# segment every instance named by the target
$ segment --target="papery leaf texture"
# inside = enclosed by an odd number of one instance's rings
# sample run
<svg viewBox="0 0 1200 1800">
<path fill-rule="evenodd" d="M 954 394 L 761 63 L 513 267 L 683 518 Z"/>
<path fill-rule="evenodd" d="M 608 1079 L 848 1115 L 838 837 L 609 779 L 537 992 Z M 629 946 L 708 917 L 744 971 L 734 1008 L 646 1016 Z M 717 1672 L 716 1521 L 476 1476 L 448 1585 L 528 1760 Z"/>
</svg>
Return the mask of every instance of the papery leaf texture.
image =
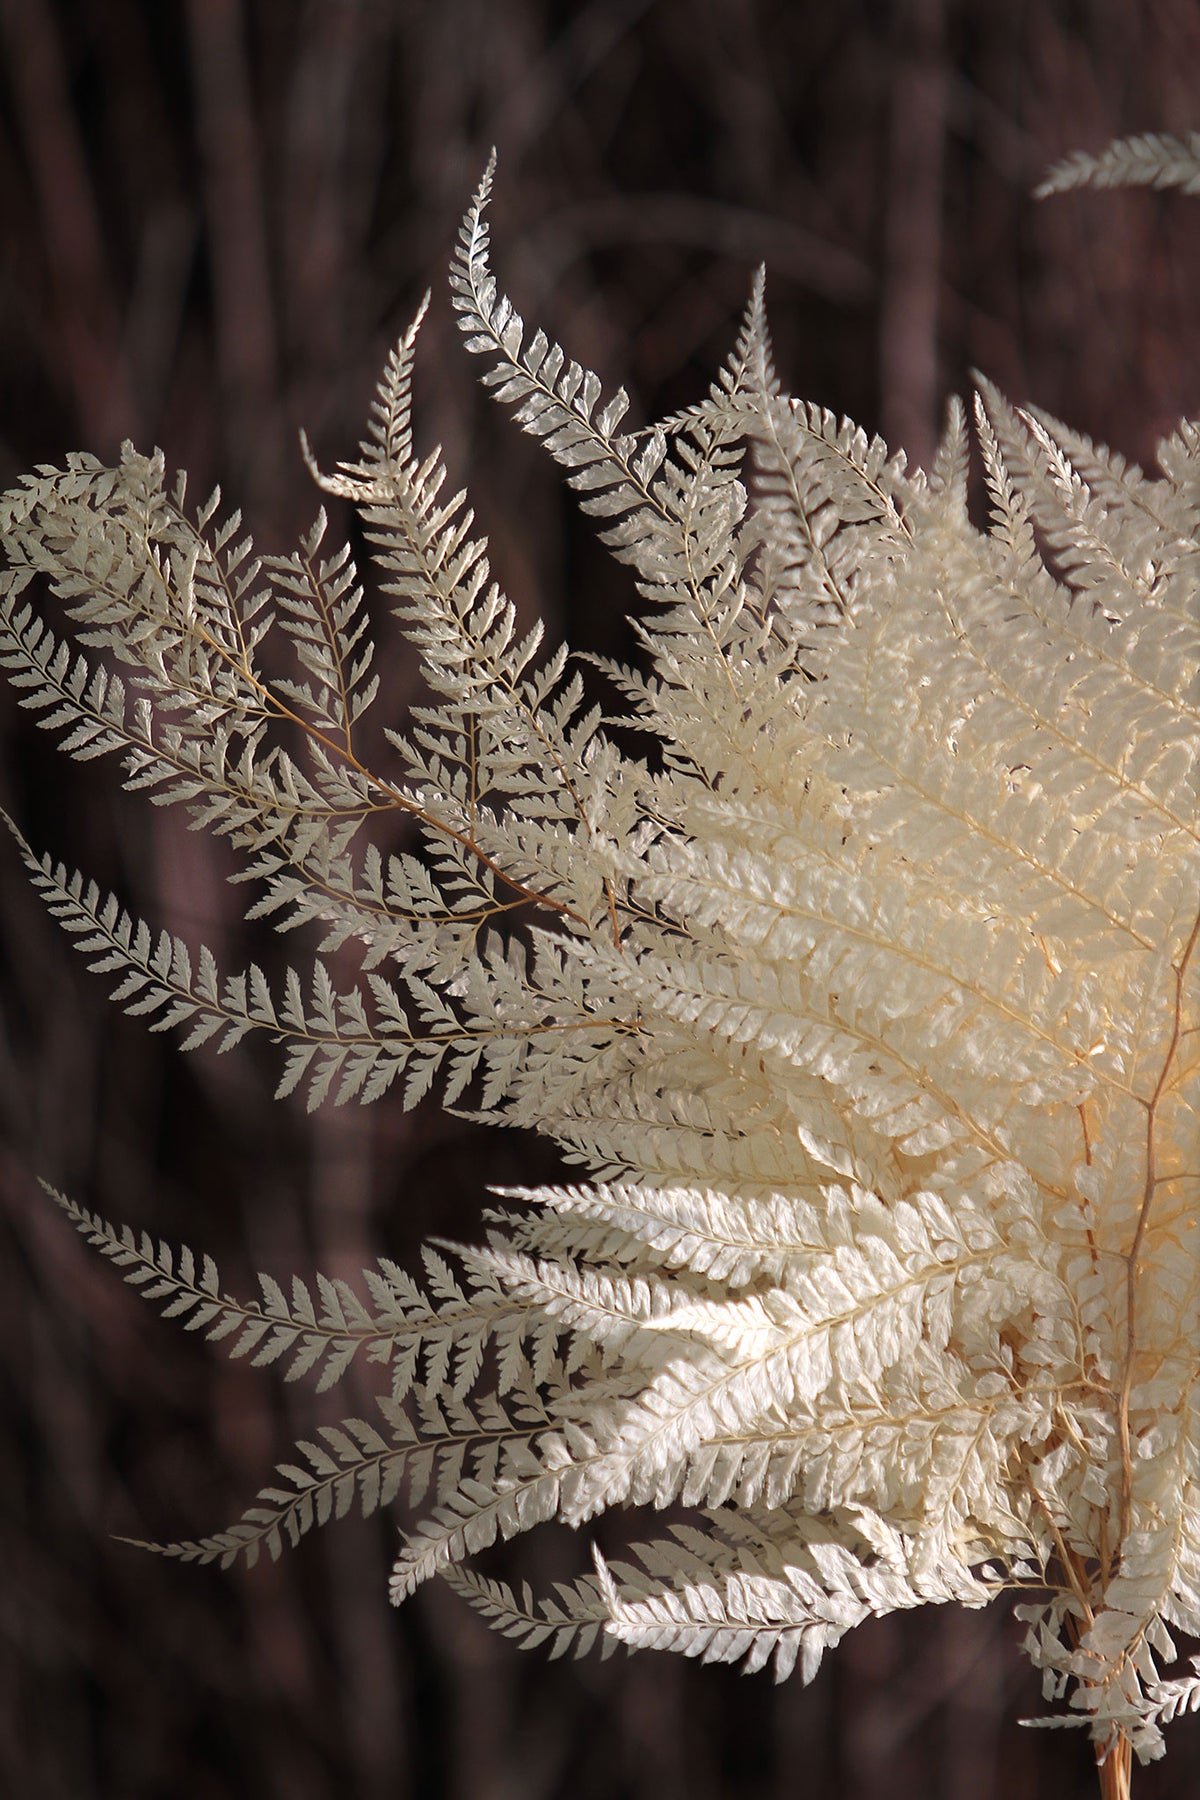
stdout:
<svg viewBox="0 0 1200 1800">
<path fill-rule="evenodd" d="M 973 426 L 990 517 L 979 523 L 967 503 L 968 414 L 956 403 L 928 476 L 851 424 L 783 394 L 773 367 L 760 277 L 728 363 L 704 399 L 659 427 L 627 428 L 628 402 L 520 317 L 489 265 L 489 171 L 464 222 L 450 282 L 458 323 L 492 393 L 559 464 L 639 593 L 637 666 L 602 669 L 629 731 L 615 737 L 567 654 L 523 633 L 440 453 L 413 448 L 411 382 L 419 317 L 389 360 L 359 456 L 317 481 L 354 504 L 428 695 L 388 732 L 384 767 L 362 760 L 362 719 L 378 705 L 363 598 L 346 550 L 326 551 L 324 515 L 291 559 L 261 558 L 217 496 L 194 510 L 158 454 L 40 469 L 3 497 L 2 660 L 22 701 L 74 757 L 118 756 L 126 783 L 230 840 L 254 886 L 251 913 L 317 929 L 319 952 L 358 951 L 362 978 L 340 986 L 321 956 L 272 983 L 136 919 L 96 886 L 19 840 L 44 900 L 124 1008 L 222 1052 L 256 1032 L 282 1044 L 280 1089 L 318 1104 L 426 1095 L 549 1136 L 580 1171 L 579 1183 L 499 1193 L 481 1246 L 430 1246 L 421 1281 L 392 1266 L 234 1301 L 211 1265 L 61 1202 L 90 1241 L 169 1314 L 251 1360 L 330 1386 L 356 1358 L 386 1376 L 376 1420 L 351 1419 L 303 1444 L 232 1530 L 167 1549 L 191 1560 L 251 1558 L 350 1508 L 409 1503 L 393 1598 L 441 1575 L 515 1641 L 558 1654 L 621 1642 L 812 1677 L 826 1648 L 871 1614 L 1018 1593 L 1030 1656 L 1098 1743 L 1160 1754 L 1164 1722 L 1197 1704 L 1195 1677 L 1169 1675 L 1176 1634 L 1200 1634 L 1200 1261 L 1196 1228 L 1200 1043 L 1200 426 L 1185 424 L 1162 445 L 1155 476 L 981 384 Z M 475 1553 L 546 1520 L 581 1526 L 610 1508 L 672 1509 L 669 1526 L 540 1600 L 471 1568 Z M 408 819 L 418 847 L 385 855 L 371 828 Z M 33 599 L 36 577 L 65 618 L 52 625 Z"/>
</svg>

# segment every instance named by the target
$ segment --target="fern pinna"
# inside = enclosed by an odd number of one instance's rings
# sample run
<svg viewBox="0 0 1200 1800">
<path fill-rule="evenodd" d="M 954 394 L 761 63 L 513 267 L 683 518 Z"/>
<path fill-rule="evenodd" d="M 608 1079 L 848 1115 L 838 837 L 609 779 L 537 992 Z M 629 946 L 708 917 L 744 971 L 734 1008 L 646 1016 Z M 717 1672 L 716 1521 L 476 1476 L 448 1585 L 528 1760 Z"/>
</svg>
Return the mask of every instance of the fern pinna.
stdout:
<svg viewBox="0 0 1200 1800">
<path fill-rule="evenodd" d="M 1131 1755 L 1158 1756 L 1166 1720 L 1200 1701 L 1200 1674 L 1170 1673 L 1176 1634 L 1200 1634 L 1200 1277 L 1196 1230 L 1200 429 L 1186 425 L 1162 446 L 1158 478 L 981 385 L 973 422 L 992 515 L 984 530 L 968 514 L 968 421 L 957 403 L 928 476 L 848 424 L 780 392 L 757 282 L 733 355 L 704 400 L 649 432 L 623 429 L 627 403 L 521 319 L 488 268 L 488 173 L 464 224 L 450 282 L 459 322 L 493 392 L 556 459 L 642 595 L 639 668 L 606 666 L 629 723 L 658 741 L 654 766 L 613 742 L 562 652 L 523 636 L 439 457 L 413 450 L 409 390 L 419 317 L 388 362 L 360 457 L 317 482 L 356 506 L 429 691 L 380 772 L 360 759 L 360 721 L 376 699 L 361 591 L 346 551 L 326 552 L 322 517 L 292 558 L 261 560 L 215 500 L 192 512 L 157 455 L 42 469 L 4 497 L 3 660 L 25 703 L 77 758 L 119 753 L 127 782 L 231 840 L 256 886 L 253 910 L 361 950 L 362 982 L 339 989 L 322 962 L 272 988 L 257 967 L 231 974 L 20 842 L 45 901 L 128 1010 L 223 1050 L 256 1031 L 286 1045 L 279 1091 L 322 1101 L 425 1095 L 549 1135 L 586 1174 L 580 1184 L 500 1193 L 481 1247 L 429 1247 L 422 1281 L 383 1261 L 362 1278 L 230 1299 L 214 1267 L 61 1202 L 81 1232 L 169 1315 L 255 1361 L 331 1385 L 356 1357 L 380 1365 L 379 1416 L 321 1430 L 231 1530 L 165 1550 L 190 1561 L 251 1559 L 333 1516 L 405 1498 L 416 1517 L 392 1574 L 394 1599 L 441 1575 L 511 1638 L 558 1653 L 620 1642 L 813 1676 L 824 1650 L 871 1613 L 1014 1593 L 1058 1723 L 1089 1727 L 1107 1794 L 1127 1792 Z M 688 1518 L 541 1599 L 472 1571 L 471 1554 L 545 1520 L 582 1526 L 607 1508 L 670 1508 Z M 375 820 L 411 817 L 426 853 L 384 856 L 370 841 Z M 76 650 L 49 629 L 28 596 L 41 576 L 80 628 Z M 272 630 L 291 640 L 294 678 L 268 675 L 260 649 Z"/>
</svg>

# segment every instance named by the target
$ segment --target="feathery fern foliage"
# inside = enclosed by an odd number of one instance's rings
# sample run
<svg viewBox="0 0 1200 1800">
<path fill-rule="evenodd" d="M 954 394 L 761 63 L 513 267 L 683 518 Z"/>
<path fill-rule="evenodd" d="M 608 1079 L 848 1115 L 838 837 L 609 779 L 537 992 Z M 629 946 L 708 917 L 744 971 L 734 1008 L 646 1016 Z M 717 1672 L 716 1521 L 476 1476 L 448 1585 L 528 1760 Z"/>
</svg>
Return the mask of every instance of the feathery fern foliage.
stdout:
<svg viewBox="0 0 1200 1800">
<path fill-rule="evenodd" d="M 214 1268 L 61 1202 L 86 1237 L 168 1314 L 246 1357 L 331 1385 L 357 1356 L 388 1372 L 378 1413 L 306 1441 L 233 1529 L 168 1551 L 191 1560 L 253 1558 L 336 1514 L 405 1497 L 418 1516 L 392 1574 L 393 1599 L 441 1574 L 515 1641 L 561 1652 L 621 1642 L 812 1675 L 825 1649 L 872 1613 L 1019 1592 L 1029 1654 L 1103 1753 L 1159 1755 L 1163 1723 L 1200 1698 L 1198 1678 L 1167 1675 L 1175 1633 L 1200 1634 L 1200 1266 L 1196 1233 L 1200 975 L 1200 428 L 1186 424 L 1162 446 L 1157 477 L 982 386 L 974 426 L 992 513 L 985 530 L 968 515 L 968 421 L 957 403 L 928 476 L 845 422 L 784 396 L 772 367 L 760 279 L 727 366 L 703 401 L 649 432 L 625 429 L 626 401 L 522 321 L 490 271 L 485 213 L 490 171 L 465 221 L 452 275 L 453 306 L 487 385 L 556 459 L 642 595 L 642 666 L 607 668 L 632 723 L 659 740 L 657 768 L 614 745 L 565 655 L 518 631 L 463 496 L 410 438 L 410 381 L 419 317 L 389 361 L 359 458 L 317 481 L 356 505 L 429 691 L 379 770 L 361 760 L 359 723 L 376 698 L 361 593 L 346 552 L 325 550 L 322 518 L 291 559 L 260 559 L 216 498 L 193 510 L 156 455 L 41 469 L 4 498 L 3 661 L 23 700 L 74 756 L 120 755 L 127 782 L 231 840 L 257 887 L 253 910 L 361 951 L 362 982 L 339 989 L 321 961 L 272 989 L 258 968 L 227 973 L 21 843 L 46 902 L 126 1009 L 223 1050 L 256 1031 L 285 1045 L 280 1090 L 320 1102 L 426 1094 L 549 1134 L 588 1174 L 582 1184 L 502 1193 L 482 1246 L 429 1248 L 423 1284 L 384 1261 L 362 1278 L 229 1299 Z M 581 1526 L 608 1508 L 670 1508 L 689 1518 L 542 1600 L 471 1571 L 472 1553 L 548 1519 Z M 400 813 L 416 823 L 425 854 L 383 855 L 370 828 Z M 50 630 L 28 594 L 40 576 L 78 628 L 76 649 Z M 269 634 L 290 642 L 295 673 L 281 680 Z"/>
</svg>

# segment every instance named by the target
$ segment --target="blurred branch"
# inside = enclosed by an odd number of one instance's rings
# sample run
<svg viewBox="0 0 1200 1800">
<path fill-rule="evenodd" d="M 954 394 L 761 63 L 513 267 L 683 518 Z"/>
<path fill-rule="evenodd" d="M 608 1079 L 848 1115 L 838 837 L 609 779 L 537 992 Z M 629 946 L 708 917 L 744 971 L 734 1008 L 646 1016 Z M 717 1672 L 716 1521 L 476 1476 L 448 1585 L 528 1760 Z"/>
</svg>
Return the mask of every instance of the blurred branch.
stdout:
<svg viewBox="0 0 1200 1800">
<path fill-rule="evenodd" d="M 891 83 L 886 174 L 882 284 L 880 300 L 880 364 L 883 435 L 894 448 L 904 448 L 911 460 L 928 468 L 935 444 L 941 393 L 939 361 L 939 309 L 942 284 L 943 185 L 948 77 L 944 40 L 944 0 L 903 0 L 893 8 L 894 70 Z"/>
<path fill-rule="evenodd" d="M 46 365 L 65 376 L 90 442 L 98 446 L 115 446 L 132 428 L 133 411 L 121 352 L 119 314 L 93 182 L 70 97 L 61 36 L 47 0 L 0 0 L 0 39 L 8 68 L 19 134 L 36 200 L 51 306 L 44 328 Z"/>
</svg>

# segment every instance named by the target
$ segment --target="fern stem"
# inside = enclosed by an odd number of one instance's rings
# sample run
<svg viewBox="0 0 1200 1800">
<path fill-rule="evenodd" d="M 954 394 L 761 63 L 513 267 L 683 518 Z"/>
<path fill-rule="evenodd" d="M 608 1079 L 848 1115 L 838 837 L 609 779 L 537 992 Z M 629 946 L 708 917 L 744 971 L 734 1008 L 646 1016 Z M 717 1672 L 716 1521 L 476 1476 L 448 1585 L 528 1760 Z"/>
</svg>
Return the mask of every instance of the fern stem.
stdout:
<svg viewBox="0 0 1200 1800">
<path fill-rule="evenodd" d="M 590 923 L 574 908 L 524 884 L 509 874 L 475 842 L 471 834 L 460 831 L 431 813 L 366 767 L 354 752 L 305 720 L 291 708 L 264 682 L 258 679 L 245 661 L 239 662 L 214 638 L 198 625 L 194 634 L 227 663 L 262 695 L 267 710 L 297 727 L 311 740 L 350 766 L 386 798 L 389 806 L 406 812 L 433 830 L 460 845 L 523 899 L 553 911 L 588 929 Z"/>
<path fill-rule="evenodd" d="M 1101 1750 L 1098 1746 L 1097 1765 L 1100 1786 L 1101 1800 L 1131 1800 L 1132 1754 L 1132 1744 L 1130 1738 L 1122 1731 Z"/>
<path fill-rule="evenodd" d="M 1122 1473 L 1120 1540 L 1125 1543 L 1133 1524 L 1133 1459 L 1131 1443 L 1130 1412 L 1137 1351 L 1138 1260 L 1146 1234 L 1158 1184 L 1157 1163 L 1158 1108 L 1167 1085 L 1183 1031 L 1184 988 L 1191 959 L 1200 940 L 1200 916 L 1198 912 L 1179 962 L 1174 966 L 1175 994 L 1172 1032 L 1155 1089 L 1147 1104 L 1145 1191 L 1127 1261 L 1126 1278 L 1126 1351 L 1118 1404 L 1118 1434 Z"/>
</svg>

